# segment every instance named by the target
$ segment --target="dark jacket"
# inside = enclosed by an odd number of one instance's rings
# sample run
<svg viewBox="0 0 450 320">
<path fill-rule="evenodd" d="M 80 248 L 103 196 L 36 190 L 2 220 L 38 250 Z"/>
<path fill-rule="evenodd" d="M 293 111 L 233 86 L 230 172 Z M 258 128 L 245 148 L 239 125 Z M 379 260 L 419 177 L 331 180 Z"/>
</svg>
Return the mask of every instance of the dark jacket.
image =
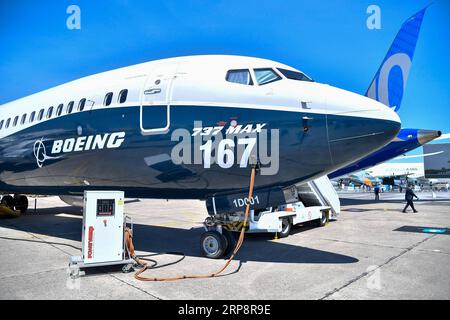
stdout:
<svg viewBox="0 0 450 320">
<path fill-rule="evenodd" d="M 406 190 L 405 195 L 405 200 L 408 201 L 412 201 L 414 197 L 417 198 L 418 198 L 412 190 L 412 189 L 408 187 Z"/>
</svg>

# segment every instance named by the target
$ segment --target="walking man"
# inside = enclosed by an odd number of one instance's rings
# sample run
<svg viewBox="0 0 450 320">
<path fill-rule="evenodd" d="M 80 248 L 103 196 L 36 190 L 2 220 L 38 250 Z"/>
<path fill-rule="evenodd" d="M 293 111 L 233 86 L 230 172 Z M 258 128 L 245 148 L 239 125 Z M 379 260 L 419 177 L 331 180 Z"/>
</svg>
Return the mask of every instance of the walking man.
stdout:
<svg viewBox="0 0 450 320">
<path fill-rule="evenodd" d="M 377 185 L 374 187 L 375 199 L 377 201 L 379 201 L 380 197 L 379 199 L 380 189 L 379 185 Z"/>
<path fill-rule="evenodd" d="M 410 205 L 413 210 L 414 214 L 415 213 L 419 212 L 415 209 L 413 202 L 414 196 L 418 201 L 419 199 L 413 191 L 409 185 L 406 189 L 405 194 L 405 200 L 407 203 L 404 209 L 403 210 L 404 213 L 406 213 L 406 210 Z"/>
</svg>

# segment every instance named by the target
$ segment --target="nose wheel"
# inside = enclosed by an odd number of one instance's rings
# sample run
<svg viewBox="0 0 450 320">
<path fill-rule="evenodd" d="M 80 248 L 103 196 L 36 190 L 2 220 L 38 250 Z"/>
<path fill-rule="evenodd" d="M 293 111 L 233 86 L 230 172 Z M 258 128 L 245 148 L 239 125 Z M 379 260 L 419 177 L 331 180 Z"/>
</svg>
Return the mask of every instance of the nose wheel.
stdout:
<svg viewBox="0 0 450 320">
<path fill-rule="evenodd" d="M 228 242 L 225 236 L 217 231 L 208 231 L 203 233 L 200 240 L 200 245 L 201 251 L 203 256 L 213 259 L 219 259 L 224 255 L 227 250 L 228 246 Z"/>
</svg>

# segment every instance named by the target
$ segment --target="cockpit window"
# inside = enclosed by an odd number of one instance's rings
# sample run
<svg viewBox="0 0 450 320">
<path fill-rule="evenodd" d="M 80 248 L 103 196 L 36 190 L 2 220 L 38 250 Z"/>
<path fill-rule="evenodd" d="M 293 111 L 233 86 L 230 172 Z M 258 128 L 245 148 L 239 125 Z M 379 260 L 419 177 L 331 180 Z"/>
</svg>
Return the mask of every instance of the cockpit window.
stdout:
<svg viewBox="0 0 450 320">
<path fill-rule="evenodd" d="M 261 69 L 254 69 L 257 83 L 261 85 L 267 84 L 276 81 L 281 80 L 281 77 L 277 74 L 276 74 L 274 70 L 270 68 L 265 68 Z"/>
<path fill-rule="evenodd" d="M 246 69 L 241 69 L 243 70 L 229 70 L 227 73 L 226 77 L 226 81 L 234 83 L 237 83 L 247 85 L 253 85 L 253 81 L 250 74 L 250 71 Z"/>
<path fill-rule="evenodd" d="M 281 68 L 277 68 L 286 78 L 294 80 L 305 81 L 313 82 L 315 80 L 313 80 L 301 72 L 283 69 Z"/>
</svg>

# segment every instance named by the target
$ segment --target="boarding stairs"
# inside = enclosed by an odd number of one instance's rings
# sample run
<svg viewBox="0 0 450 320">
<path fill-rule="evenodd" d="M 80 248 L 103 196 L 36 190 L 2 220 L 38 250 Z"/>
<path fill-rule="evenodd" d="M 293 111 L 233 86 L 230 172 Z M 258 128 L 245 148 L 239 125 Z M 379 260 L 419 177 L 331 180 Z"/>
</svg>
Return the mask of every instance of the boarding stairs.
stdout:
<svg viewBox="0 0 450 320">
<path fill-rule="evenodd" d="M 307 183 L 300 184 L 296 185 L 298 191 L 298 195 L 305 207 L 316 206 L 326 206 L 330 207 L 332 212 L 333 216 L 337 216 L 340 212 L 340 202 L 339 197 L 334 187 L 328 177 L 325 174 L 325 176 L 318 178 Z"/>
</svg>

